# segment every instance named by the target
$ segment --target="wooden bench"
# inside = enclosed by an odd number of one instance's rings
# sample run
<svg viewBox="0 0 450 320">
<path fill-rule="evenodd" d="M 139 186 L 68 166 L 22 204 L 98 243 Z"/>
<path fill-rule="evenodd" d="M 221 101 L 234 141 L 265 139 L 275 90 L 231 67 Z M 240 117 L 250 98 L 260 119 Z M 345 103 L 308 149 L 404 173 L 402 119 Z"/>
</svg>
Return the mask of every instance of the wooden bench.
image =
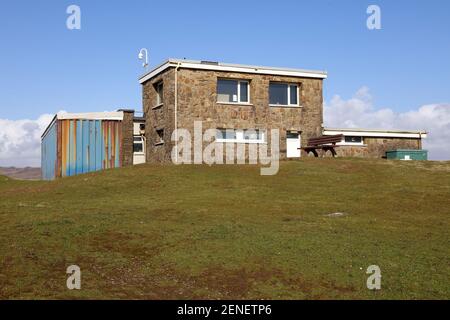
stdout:
<svg viewBox="0 0 450 320">
<path fill-rule="evenodd" d="M 335 148 L 339 146 L 335 144 L 342 141 L 343 136 L 341 133 L 340 135 L 324 136 L 309 139 L 306 147 L 299 148 L 299 149 L 303 149 L 306 153 L 312 152 L 316 158 L 318 155 L 317 150 L 320 149 L 324 151 L 324 152 L 329 151 L 331 152 L 333 157 L 335 157 L 336 153 Z"/>
</svg>

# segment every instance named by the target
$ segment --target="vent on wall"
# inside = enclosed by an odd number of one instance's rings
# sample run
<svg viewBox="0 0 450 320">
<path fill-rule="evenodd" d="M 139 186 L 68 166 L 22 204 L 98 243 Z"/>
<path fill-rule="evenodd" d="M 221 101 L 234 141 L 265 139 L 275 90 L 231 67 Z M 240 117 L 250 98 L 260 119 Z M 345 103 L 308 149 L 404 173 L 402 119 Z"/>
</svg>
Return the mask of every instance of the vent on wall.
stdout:
<svg viewBox="0 0 450 320">
<path fill-rule="evenodd" d="M 201 61 L 201 64 L 214 65 L 219 65 L 219 62 L 213 61 Z"/>
</svg>

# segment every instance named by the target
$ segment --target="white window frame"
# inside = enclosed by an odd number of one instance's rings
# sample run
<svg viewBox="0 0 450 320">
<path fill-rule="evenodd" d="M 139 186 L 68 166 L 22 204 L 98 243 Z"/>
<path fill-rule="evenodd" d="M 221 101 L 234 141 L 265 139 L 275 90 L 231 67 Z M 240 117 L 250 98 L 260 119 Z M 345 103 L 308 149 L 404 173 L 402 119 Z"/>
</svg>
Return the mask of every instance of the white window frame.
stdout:
<svg viewBox="0 0 450 320">
<path fill-rule="evenodd" d="M 140 155 L 145 154 L 145 137 L 138 135 L 134 135 L 133 138 L 133 154 L 138 154 Z M 142 143 L 142 150 L 144 151 L 139 152 L 135 152 L 134 150 L 134 146 L 135 142 L 140 143 Z M 139 142 L 135 141 L 135 138 L 140 138 L 141 141 Z"/>
<path fill-rule="evenodd" d="M 240 143 L 255 144 L 259 144 L 266 143 L 266 130 L 262 129 L 215 129 L 219 131 L 223 130 L 227 130 L 234 131 L 237 138 L 233 139 L 229 139 L 225 138 L 218 139 L 216 138 L 215 142 L 226 143 Z M 244 137 L 244 133 L 248 131 L 256 131 L 260 132 L 261 136 L 261 138 L 257 139 L 245 139 Z"/>
<path fill-rule="evenodd" d="M 250 97 L 250 81 L 248 80 L 242 80 L 226 78 L 218 78 L 217 81 L 217 86 L 218 88 L 218 83 L 220 80 L 231 81 L 236 81 L 237 83 L 237 102 L 226 102 L 218 101 L 218 90 L 216 90 L 216 103 L 221 104 L 245 105 L 250 105 L 251 98 Z M 247 83 L 247 100 L 246 102 L 242 102 L 240 93 L 241 87 L 240 83 Z"/>
<path fill-rule="evenodd" d="M 300 84 L 296 83 L 278 82 L 270 82 L 269 85 L 269 106 L 272 107 L 301 107 L 300 102 Z M 270 104 L 270 84 L 282 84 L 287 85 L 287 98 L 288 104 L 285 105 L 281 104 Z M 291 104 L 290 99 L 291 101 L 291 95 L 290 97 L 291 90 L 291 86 L 295 86 L 294 85 L 296 86 L 297 102 L 296 104 Z"/>
</svg>

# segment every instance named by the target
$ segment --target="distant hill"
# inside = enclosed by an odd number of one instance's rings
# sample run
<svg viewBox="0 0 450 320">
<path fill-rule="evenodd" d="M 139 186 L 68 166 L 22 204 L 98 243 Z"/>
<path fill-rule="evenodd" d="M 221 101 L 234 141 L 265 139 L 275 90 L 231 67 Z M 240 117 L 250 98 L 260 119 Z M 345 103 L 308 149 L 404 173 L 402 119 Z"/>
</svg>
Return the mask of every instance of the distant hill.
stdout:
<svg viewBox="0 0 450 320">
<path fill-rule="evenodd" d="M 41 170 L 40 168 L 28 167 L 24 168 L 8 167 L 0 167 L 0 175 L 4 175 L 15 179 L 30 180 L 37 180 L 41 179 Z"/>
</svg>

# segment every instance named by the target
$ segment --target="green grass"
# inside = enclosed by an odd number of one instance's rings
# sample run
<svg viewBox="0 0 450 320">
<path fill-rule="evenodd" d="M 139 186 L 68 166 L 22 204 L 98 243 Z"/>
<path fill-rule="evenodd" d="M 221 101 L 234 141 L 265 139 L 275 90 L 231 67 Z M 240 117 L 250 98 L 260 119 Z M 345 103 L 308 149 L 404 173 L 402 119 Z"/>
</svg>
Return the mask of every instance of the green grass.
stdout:
<svg viewBox="0 0 450 320">
<path fill-rule="evenodd" d="M 58 180 L 54 182 L 13 180 L 0 176 L 0 298 L 7 299 L 49 298 L 53 299 L 92 298 L 170 299 L 261 299 L 450 299 L 450 163 L 344 159 L 306 159 L 299 161 L 281 162 L 278 175 L 261 177 L 257 166 L 202 166 L 146 165 L 106 171 Z M 66 267 L 72 264 L 80 265 L 82 273 L 82 290 L 66 289 Z M 366 289 L 367 267 L 373 264 L 380 266 L 382 274 L 382 289 L 377 292 Z M 328 217 L 332 212 L 344 212 L 346 216 Z"/>
</svg>

